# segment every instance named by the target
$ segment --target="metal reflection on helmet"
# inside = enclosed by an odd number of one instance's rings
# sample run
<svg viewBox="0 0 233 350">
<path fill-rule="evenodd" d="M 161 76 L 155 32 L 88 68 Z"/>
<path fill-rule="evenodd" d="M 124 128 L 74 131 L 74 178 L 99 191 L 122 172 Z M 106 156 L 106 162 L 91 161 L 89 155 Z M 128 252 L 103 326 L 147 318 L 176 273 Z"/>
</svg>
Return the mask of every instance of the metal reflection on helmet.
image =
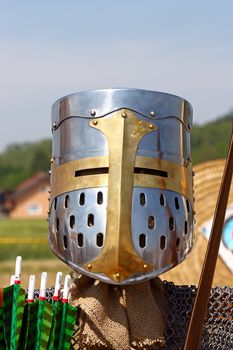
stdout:
<svg viewBox="0 0 233 350">
<path fill-rule="evenodd" d="M 191 250 L 193 243 L 193 197 L 192 168 L 190 152 L 190 130 L 192 123 L 192 109 L 188 102 L 176 96 L 157 92 L 131 89 L 111 89 L 82 92 L 62 98 L 53 105 L 52 123 L 53 127 L 53 154 L 51 166 L 51 189 L 49 223 L 49 243 L 54 253 L 71 267 L 89 276 L 109 283 L 120 284 L 136 283 L 157 276 L 181 262 Z"/>
</svg>

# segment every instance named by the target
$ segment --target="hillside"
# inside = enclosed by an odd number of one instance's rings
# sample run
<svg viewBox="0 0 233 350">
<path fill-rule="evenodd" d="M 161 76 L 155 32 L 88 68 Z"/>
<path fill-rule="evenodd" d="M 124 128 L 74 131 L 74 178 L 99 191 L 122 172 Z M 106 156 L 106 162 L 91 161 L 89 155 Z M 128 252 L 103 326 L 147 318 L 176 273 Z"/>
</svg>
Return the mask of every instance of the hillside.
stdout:
<svg viewBox="0 0 233 350">
<path fill-rule="evenodd" d="M 191 135 L 192 152 L 192 156 L 194 164 L 197 164 L 204 161 L 221 158 L 226 158 L 227 151 L 229 144 L 232 126 L 232 115 L 228 115 L 211 122 L 207 123 L 202 126 L 194 125 Z"/>
<path fill-rule="evenodd" d="M 51 140 L 49 139 L 33 143 L 13 144 L 7 147 L 5 151 L 0 154 L 0 189 L 12 191 L 21 182 L 30 176 L 40 171 L 48 171 L 50 166 L 51 150 Z M 226 157 L 227 150 L 230 137 L 231 127 L 231 117 L 229 115 L 208 123 L 202 126 L 194 125 L 191 138 L 192 142 L 192 156 L 194 164 L 208 160 Z"/>
</svg>

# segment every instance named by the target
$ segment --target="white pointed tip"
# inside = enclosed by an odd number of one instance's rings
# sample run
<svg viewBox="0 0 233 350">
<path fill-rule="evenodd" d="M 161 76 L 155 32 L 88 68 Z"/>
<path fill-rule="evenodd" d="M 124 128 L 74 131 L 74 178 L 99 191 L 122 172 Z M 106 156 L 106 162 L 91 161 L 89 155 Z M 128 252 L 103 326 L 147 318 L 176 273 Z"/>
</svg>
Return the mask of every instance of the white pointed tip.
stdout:
<svg viewBox="0 0 233 350">
<path fill-rule="evenodd" d="M 71 277 L 70 275 L 66 275 L 65 278 L 64 286 L 63 295 L 63 302 L 67 302 L 68 300 L 69 292 L 71 285 Z"/>
<path fill-rule="evenodd" d="M 42 272 L 41 277 L 40 292 L 39 298 L 42 300 L 46 298 L 46 293 L 47 277 L 47 272 Z"/>
<path fill-rule="evenodd" d="M 57 272 L 56 279 L 56 284 L 60 285 L 61 287 L 62 276 L 62 272 Z"/>
<path fill-rule="evenodd" d="M 15 275 L 11 275 L 10 281 L 10 285 L 13 285 L 15 281 Z"/>
<path fill-rule="evenodd" d="M 35 275 L 30 275 L 29 279 L 28 294 L 28 301 L 30 302 L 34 301 L 34 297 L 35 283 Z"/>
<path fill-rule="evenodd" d="M 62 272 L 58 272 L 56 276 L 56 279 L 54 293 L 54 297 L 52 298 L 57 299 L 59 298 L 59 296 L 61 287 L 62 277 Z"/>
<path fill-rule="evenodd" d="M 15 269 L 15 281 L 13 282 L 17 283 L 15 284 L 20 283 L 21 279 L 21 275 L 22 263 L 22 258 L 21 256 L 17 256 L 16 258 Z"/>
</svg>

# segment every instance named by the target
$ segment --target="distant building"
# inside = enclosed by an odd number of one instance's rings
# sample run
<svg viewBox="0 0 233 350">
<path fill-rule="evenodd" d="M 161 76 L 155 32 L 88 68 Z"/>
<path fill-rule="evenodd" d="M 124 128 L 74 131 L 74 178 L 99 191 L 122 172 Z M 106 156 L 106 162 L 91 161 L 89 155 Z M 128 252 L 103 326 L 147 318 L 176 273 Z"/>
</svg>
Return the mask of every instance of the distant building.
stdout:
<svg viewBox="0 0 233 350">
<path fill-rule="evenodd" d="M 23 182 L 18 186 L 14 195 L 14 205 L 11 211 L 9 216 L 12 218 L 46 218 L 48 210 L 48 201 L 49 179 L 49 175 L 46 173 L 38 173 Z"/>
</svg>

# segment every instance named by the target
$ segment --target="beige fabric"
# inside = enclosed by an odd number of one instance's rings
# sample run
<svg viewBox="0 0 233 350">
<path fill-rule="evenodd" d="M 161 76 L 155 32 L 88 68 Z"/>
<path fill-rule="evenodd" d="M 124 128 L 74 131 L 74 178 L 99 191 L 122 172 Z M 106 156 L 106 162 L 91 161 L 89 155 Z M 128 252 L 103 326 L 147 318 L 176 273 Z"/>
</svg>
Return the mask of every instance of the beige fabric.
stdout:
<svg viewBox="0 0 233 350">
<path fill-rule="evenodd" d="M 115 349 L 119 350 L 142 349 L 161 349 L 165 342 L 164 336 L 165 326 L 165 319 L 167 311 L 167 302 L 162 283 L 158 277 L 150 281 L 134 285 L 122 286 L 115 286 L 96 281 L 85 276 L 79 278 L 75 278 L 71 294 L 73 304 L 80 307 L 80 313 L 79 318 L 80 322 L 80 326 L 73 338 L 73 349 Z"/>
<path fill-rule="evenodd" d="M 200 274 L 202 268 L 208 241 L 200 233 L 200 227 L 213 217 L 216 206 L 220 185 L 224 171 L 225 159 L 220 160 L 213 160 L 195 165 L 193 169 L 195 174 L 194 179 L 194 183 L 195 209 L 196 213 L 195 217 L 196 221 L 195 228 L 196 237 L 193 249 L 189 257 L 179 265 L 160 276 L 162 280 L 172 281 L 178 285 L 186 284 L 187 285 L 198 285 Z M 219 285 L 223 286 L 228 285 L 233 285 L 233 275 L 221 258 L 218 256 L 214 277 L 213 284 L 214 286 Z M 229 207 L 233 205 L 233 180 L 232 182 L 229 196 L 228 205 Z"/>
</svg>

